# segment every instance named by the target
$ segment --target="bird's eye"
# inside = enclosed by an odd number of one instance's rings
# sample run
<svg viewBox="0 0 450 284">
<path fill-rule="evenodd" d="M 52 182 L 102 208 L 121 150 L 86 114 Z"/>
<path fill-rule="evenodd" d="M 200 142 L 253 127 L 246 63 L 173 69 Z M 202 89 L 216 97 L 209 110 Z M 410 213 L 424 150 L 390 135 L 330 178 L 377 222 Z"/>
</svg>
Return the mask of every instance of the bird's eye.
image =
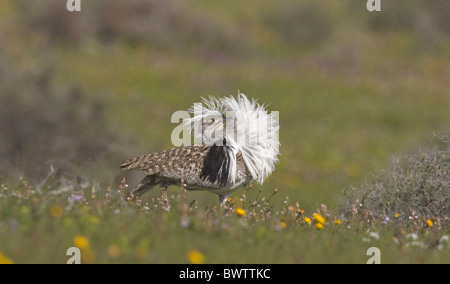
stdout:
<svg viewBox="0 0 450 284">
<path fill-rule="evenodd" d="M 214 123 L 215 120 L 212 118 L 208 120 L 209 125 L 210 124 Z"/>
</svg>

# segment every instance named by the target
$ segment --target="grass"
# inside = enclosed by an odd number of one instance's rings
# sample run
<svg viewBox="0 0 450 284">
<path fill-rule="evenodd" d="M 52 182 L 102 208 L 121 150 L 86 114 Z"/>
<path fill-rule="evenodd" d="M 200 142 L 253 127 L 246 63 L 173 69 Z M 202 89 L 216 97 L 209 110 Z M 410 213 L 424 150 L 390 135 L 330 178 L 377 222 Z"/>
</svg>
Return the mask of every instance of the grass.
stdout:
<svg viewBox="0 0 450 284">
<path fill-rule="evenodd" d="M 129 203 L 124 201 L 125 182 L 119 187 L 104 188 L 90 184 L 80 188 L 76 186 L 67 188 L 55 187 L 38 189 L 21 180 L 19 184 L 1 184 L 0 201 L 0 253 L 15 263 L 65 263 L 69 258 L 66 254 L 68 247 L 79 246 L 83 263 L 192 263 L 200 260 L 205 263 L 365 263 L 369 258 L 366 254 L 367 249 L 374 246 L 380 248 L 382 263 L 448 263 L 449 244 L 448 239 L 449 230 L 435 225 L 431 227 L 422 222 L 407 229 L 398 226 L 396 230 L 379 222 L 371 224 L 355 219 L 345 219 L 328 210 L 326 204 L 311 212 L 303 211 L 300 204 L 289 199 L 282 190 L 274 190 L 270 196 L 263 196 L 259 191 L 256 199 L 249 199 L 246 193 L 228 200 L 226 209 L 222 211 L 215 207 L 200 207 L 196 200 L 191 200 L 189 193 L 171 192 L 172 211 L 168 212 L 162 209 L 157 198 L 140 203 Z M 275 209 L 273 204 L 281 204 L 280 209 Z"/>
<path fill-rule="evenodd" d="M 41 135 L 43 150 L 54 141 L 65 141 L 57 152 L 32 150 L 34 140 L 24 135 L 22 140 L 31 150 L 10 156 L 15 170 L 2 158 L 0 200 L 0 258 L 20 263 L 41 262 L 63 263 L 67 260 L 66 249 L 81 240 L 86 244 L 84 262 L 102 262 L 189 263 L 191 252 L 205 263 L 350 263 L 366 263 L 366 249 L 375 245 L 381 249 L 383 263 L 448 263 L 448 226 L 439 226 L 436 213 L 419 215 L 416 224 L 381 224 L 387 215 L 393 220 L 400 209 L 393 207 L 374 216 L 375 222 L 367 222 L 366 216 L 342 216 L 340 209 L 344 191 L 362 195 L 375 187 L 384 198 L 399 198 L 404 189 L 394 187 L 384 191 L 382 185 L 393 185 L 392 177 L 412 169 L 407 165 L 390 169 L 391 159 L 402 159 L 408 150 L 423 147 L 434 133 L 447 133 L 450 120 L 448 86 L 450 52 L 444 13 L 425 9 L 424 1 L 415 1 L 393 28 L 389 23 L 400 11 L 387 6 L 382 16 L 367 13 L 361 1 L 309 1 L 297 6 L 287 1 L 257 3 L 232 0 L 226 3 L 197 0 L 187 5 L 177 1 L 164 1 L 161 23 L 171 23 L 181 18 L 197 39 L 184 41 L 189 35 L 177 25 L 161 25 L 169 31 L 161 34 L 152 27 L 144 31 L 132 20 L 147 21 L 146 16 L 133 17 L 133 5 L 153 5 L 154 1 L 101 1 L 83 4 L 83 14 L 69 16 L 58 10 L 57 1 L 41 1 L 37 4 L 5 0 L 0 3 L 0 45 L 4 51 L 0 57 L 0 94 L 3 107 L 13 113 L 8 97 L 20 98 L 18 105 L 38 105 L 36 119 L 22 115 L 23 121 Z M 180 193 L 179 189 L 169 188 L 174 210 L 166 212 L 157 207 L 159 191 L 153 190 L 142 204 L 125 203 L 122 198 L 124 189 L 116 170 L 122 159 L 172 147 L 169 138 L 174 125 L 169 122 L 172 112 L 188 108 L 202 96 L 236 94 L 238 90 L 280 112 L 281 158 L 276 171 L 263 185 L 235 192 L 225 213 L 213 208 L 218 198 L 210 193 Z M 52 175 L 43 183 L 31 181 L 29 176 L 19 179 L 20 164 L 32 164 L 43 177 L 55 155 L 71 153 L 75 149 L 73 135 L 90 138 L 108 146 L 105 160 L 93 150 L 96 161 L 75 163 L 69 176 Z M 114 5 L 125 11 L 120 25 L 106 21 L 100 11 L 114 12 Z M 39 129 L 41 118 L 50 116 L 61 131 Z M 82 91 L 82 103 L 78 105 L 63 99 L 74 89 Z M 102 104 L 102 119 L 93 124 L 87 121 L 95 112 L 94 101 Z M 292 29 L 295 25 L 313 26 L 321 24 L 321 33 Z M 319 212 L 325 219 L 324 229 L 317 229 L 313 214 Z M 5 118 L 0 137 L 11 137 L 7 122 Z M 40 77 L 48 79 L 49 88 L 39 92 Z M 69 128 L 64 115 L 68 109 L 74 112 Z M 139 180 L 127 175 L 127 182 L 133 187 Z M 366 203 L 374 215 L 377 211 L 375 203 Z M 377 179 L 372 177 L 387 167 L 386 174 Z M 430 13 L 437 13 L 429 21 L 419 22 Z M 247 211 L 242 217 L 235 212 L 238 207 Z M 99 36 L 109 28 L 110 38 Z M 70 157 L 80 157 L 81 152 L 74 152 Z M 267 203 L 275 188 L 280 189 Z M 29 133 L 22 128 L 14 133 Z M 401 207 L 412 205 L 406 201 Z"/>
</svg>

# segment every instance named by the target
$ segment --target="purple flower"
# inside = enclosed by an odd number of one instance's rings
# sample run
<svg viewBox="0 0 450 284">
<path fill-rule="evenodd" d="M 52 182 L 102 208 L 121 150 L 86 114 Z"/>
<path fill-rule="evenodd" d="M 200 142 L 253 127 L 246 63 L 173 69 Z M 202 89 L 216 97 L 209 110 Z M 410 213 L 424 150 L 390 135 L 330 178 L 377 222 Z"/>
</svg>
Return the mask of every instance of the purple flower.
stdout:
<svg viewBox="0 0 450 284">
<path fill-rule="evenodd" d="M 81 202 L 83 199 L 83 195 L 81 194 L 74 194 L 68 198 L 68 202 L 74 201 L 79 202 Z"/>
</svg>

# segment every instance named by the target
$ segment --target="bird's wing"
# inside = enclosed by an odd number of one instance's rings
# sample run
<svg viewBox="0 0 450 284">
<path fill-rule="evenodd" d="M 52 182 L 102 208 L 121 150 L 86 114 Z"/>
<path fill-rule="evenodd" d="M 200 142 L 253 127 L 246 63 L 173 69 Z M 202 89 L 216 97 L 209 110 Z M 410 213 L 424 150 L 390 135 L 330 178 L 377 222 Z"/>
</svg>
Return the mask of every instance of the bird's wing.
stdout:
<svg viewBox="0 0 450 284">
<path fill-rule="evenodd" d="M 121 170 L 139 170 L 144 171 L 149 175 L 155 175 L 173 179 L 179 179 L 187 177 L 194 177 L 198 178 L 200 176 L 203 166 L 204 160 L 208 153 L 210 147 L 203 145 L 199 146 L 183 146 L 159 152 L 141 156 L 132 159 L 121 164 Z"/>
</svg>

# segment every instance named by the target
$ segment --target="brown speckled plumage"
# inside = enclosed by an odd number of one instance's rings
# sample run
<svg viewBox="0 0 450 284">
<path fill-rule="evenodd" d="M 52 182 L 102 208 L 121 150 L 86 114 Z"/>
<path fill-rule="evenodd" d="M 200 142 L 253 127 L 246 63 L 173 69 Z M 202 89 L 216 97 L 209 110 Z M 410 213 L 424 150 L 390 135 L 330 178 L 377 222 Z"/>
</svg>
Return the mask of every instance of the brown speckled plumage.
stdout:
<svg viewBox="0 0 450 284">
<path fill-rule="evenodd" d="M 160 152 L 137 157 L 126 162 L 121 165 L 121 170 L 138 170 L 146 172 L 146 177 L 130 193 L 129 199 L 137 198 L 155 186 L 159 184 L 163 200 L 169 208 L 166 190 L 168 186 L 173 185 L 180 186 L 188 190 L 205 190 L 219 195 L 222 206 L 231 192 L 235 191 L 254 180 L 260 184 L 273 172 L 278 161 L 279 147 L 277 113 L 268 114 L 264 105 L 260 105 L 254 100 L 250 100 L 240 92 L 237 97 L 231 97 L 203 99 L 203 104 L 196 104 L 189 110 L 194 116 L 183 121 L 192 130 L 195 141 L 201 141 L 202 145 L 183 146 Z"/>
<path fill-rule="evenodd" d="M 208 152 L 209 147 L 204 145 L 200 146 L 189 146 L 179 147 L 151 154 L 140 156 L 123 163 L 120 168 L 123 170 L 137 170 L 144 171 L 149 175 L 156 175 L 167 178 L 178 179 L 192 177 L 198 178 L 201 171 L 204 159 Z"/>
<path fill-rule="evenodd" d="M 208 172 L 209 168 L 212 168 L 211 162 L 220 163 L 220 161 L 211 156 L 213 150 L 227 152 L 223 146 L 211 146 L 202 145 L 200 146 L 184 146 L 137 157 L 121 164 L 121 171 L 132 170 L 144 171 L 147 175 L 131 192 L 128 198 L 132 199 L 140 196 L 154 187 L 159 184 L 164 198 L 167 202 L 166 188 L 171 185 L 182 186 L 188 190 L 207 190 L 219 194 L 222 202 L 225 195 L 221 193 L 221 189 L 228 185 L 220 181 L 220 177 L 218 171 Z M 239 180 L 245 180 L 244 184 L 250 182 L 251 176 L 245 165 L 242 155 L 236 154 L 237 173 Z M 228 162 L 224 159 L 223 163 Z M 218 167 L 222 167 L 221 163 Z"/>
</svg>

